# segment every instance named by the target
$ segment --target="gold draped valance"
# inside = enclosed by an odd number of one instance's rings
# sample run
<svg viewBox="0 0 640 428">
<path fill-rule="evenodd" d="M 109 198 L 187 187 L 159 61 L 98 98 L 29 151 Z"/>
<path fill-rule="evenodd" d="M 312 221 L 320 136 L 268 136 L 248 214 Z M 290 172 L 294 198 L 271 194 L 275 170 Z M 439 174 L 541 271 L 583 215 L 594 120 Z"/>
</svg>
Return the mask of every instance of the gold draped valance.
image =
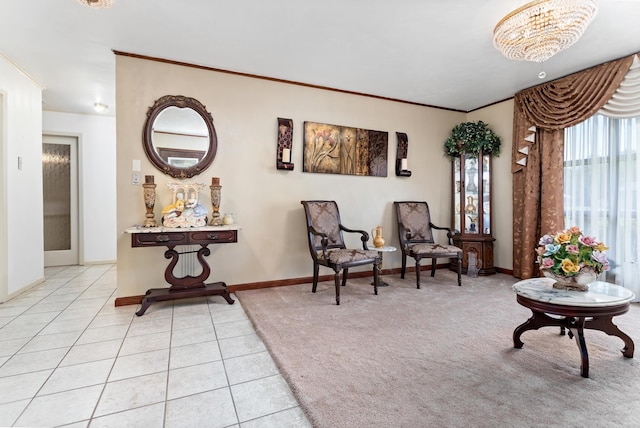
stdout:
<svg viewBox="0 0 640 428">
<path fill-rule="evenodd" d="M 620 85 L 630 67 L 634 56 L 630 56 L 602 64 L 580 72 L 543 84 L 522 91 L 516 95 L 516 104 L 531 123 L 538 127 L 548 129 L 563 129 L 577 124 L 592 116 L 603 107 Z"/>
</svg>

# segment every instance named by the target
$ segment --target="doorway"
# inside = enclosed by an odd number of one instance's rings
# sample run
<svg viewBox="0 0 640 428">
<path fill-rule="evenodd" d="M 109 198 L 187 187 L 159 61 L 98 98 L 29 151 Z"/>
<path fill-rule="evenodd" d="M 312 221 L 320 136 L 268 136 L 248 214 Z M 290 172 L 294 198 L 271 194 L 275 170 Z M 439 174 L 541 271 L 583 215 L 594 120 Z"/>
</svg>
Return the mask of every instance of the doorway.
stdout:
<svg viewBox="0 0 640 428">
<path fill-rule="evenodd" d="M 0 303 L 6 301 L 8 295 L 7 250 L 7 228 L 6 209 L 5 197 L 6 167 L 5 158 L 6 146 L 5 137 L 6 133 L 5 131 L 4 108 L 5 97 L 3 92 L 0 92 L 0 165 L 2 165 L 2 170 L 0 173 L 0 213 L 2 213 L 0 220 Z"/>
<path fill-rule="evenodd" d="M 78 250 L 78 163 L 77 159 L 78 141 L 76 137 L 65 136 L 43 135 L 43 155 L 42 159 L 43 177 L 43 213 L 44 235 L 44 266 L 79 265 Z"/>
</svg>

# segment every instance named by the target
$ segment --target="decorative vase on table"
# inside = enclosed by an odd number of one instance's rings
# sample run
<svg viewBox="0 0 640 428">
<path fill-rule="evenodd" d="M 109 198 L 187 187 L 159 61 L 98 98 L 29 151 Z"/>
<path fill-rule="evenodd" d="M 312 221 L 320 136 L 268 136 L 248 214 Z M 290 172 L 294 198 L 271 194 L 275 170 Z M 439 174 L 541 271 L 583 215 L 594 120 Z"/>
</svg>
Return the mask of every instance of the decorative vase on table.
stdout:
<svg viewBox="0 0 640 428">
<path fill-rule="evenodd" d="M 372 235 L 374 235 L 373 239 L 373 243 L 375 248 L 381 248 L 385 245 L 385 241 L 382 235 L 382 227 L 380 226 L 375 227 L 377 228 L 372 229 Z"/>
<path fill-rule="evenodd" d="M 579 227 L 575 226 L 557 233 L 544 235 L 540 240 L 536 249 L 537 261 L 544 276 L 551 278 L 557 281 L 553 284 L 553 288 L 582 291 L 587 291 L 590 284 L 596 281 L 598 275 L 604 271 L 609 270 L 610 266 L 605 252 L 608 248 L 601 242 L 597 241 L 595 237 L 584 235 Z"/>
<path fill-rule="evenodd" d="M 223 217 L 222 218 L 222 224 L 225 225 L 231 225 L 235 222 L 234 221 L 233 213 L 225 213 Z"/>
<path fill-rule="evenodd" d="M 579 272 L 572 276 L 560 275 L 548 270 L 543 270 L 543 275 L 556 281 L 553 285 L 553 288 L 580 291 L 588 291 L 591 283 L 595 282 L 597 278 L 597 274 L 593 268 L 584 267 Z"/>
</svg>

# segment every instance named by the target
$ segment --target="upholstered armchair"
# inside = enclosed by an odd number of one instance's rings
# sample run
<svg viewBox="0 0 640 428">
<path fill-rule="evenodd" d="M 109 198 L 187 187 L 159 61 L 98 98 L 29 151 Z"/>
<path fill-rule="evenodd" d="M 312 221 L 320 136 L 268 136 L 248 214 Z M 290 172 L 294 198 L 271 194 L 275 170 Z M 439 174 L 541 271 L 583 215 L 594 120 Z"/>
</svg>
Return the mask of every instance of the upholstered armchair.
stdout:
<svg viewBox="0 0 640 428">
<path fill-rule="evenodd" d="M 336 298 L 336 304 L 340 305 L 340 274 L 342 270 L 342 286 L 346 285 L 348 270 L 351 267 L 369 264 L 373 264 L 374 294 L 377 295 L 379 282 L 378 273 L 378 265 L 380 261 L 379 252 L 368 249 L 367 244 L 369 237 L 368 233 L 362 230 L 350 229 L 341 224 L 338 207 L 335 201 L 326 201 L 314 200 L 312 201 L 301 201 L 305 211 L 309 246 L 310 251 L 313 262 L 313 279 L 312 292 L 316 293 L 320 265 L 328 267 L 334 270 L 334 274 Z M 347 249 L 343 237 L 343 232 L 361 234 L 362 249 Z"/>
<path fill-rule="evenodd" d="M 407 256 L 415 259 L 417 288 L 420 289 L 420 262 L 422 258 L 431 258 L 432 262 L 431 277 L 435 276 L 437 258 L 457 259 L 458 286 L 461 286 L 462 250 L 452 244 L 453 230 L 449 228 L 436 226 L 431 221 L 429 209 L 427 202 L 406 201 L 394 202 L 396 210 L 399 238 L 402 254 L 401 279 L 405 276 Z M 434 242 L 433 234 L 433 229 L 447 231 L 448 244 L 443 245 Z"/>
</svg>

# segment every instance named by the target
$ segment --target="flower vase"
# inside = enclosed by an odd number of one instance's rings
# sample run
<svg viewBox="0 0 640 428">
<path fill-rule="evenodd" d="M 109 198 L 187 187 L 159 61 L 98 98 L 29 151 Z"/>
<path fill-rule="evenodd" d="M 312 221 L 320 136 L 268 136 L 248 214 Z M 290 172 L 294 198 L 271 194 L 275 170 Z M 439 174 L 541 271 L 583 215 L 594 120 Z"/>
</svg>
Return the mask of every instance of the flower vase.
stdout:
<svg viewBox="0 0 640 428">
<path fill-rule="evenodd" d="M 143 186 L 144 199 L 146 211 L 144 225 L 144 227 L 157 227 L 157 223 L 155 219 L 154 213 L 155 199 L 156 195 L 155 192 L 156 184 L 154 184 L 153 176 L 145 176 L 145 183 L 141 186 Z"/>
<path fill-rule="evenodd" d="M 561 275 L 546 269 L 542 270 L 543 275 L 556 281 L 553 285 L 553 288 L 566 290 L 583 291 L 589 291 L 589 285 L 597 280 L 597 273 L 592 268 L 584 267 L 573 276 L 567 276 Z"/>
</svg>

